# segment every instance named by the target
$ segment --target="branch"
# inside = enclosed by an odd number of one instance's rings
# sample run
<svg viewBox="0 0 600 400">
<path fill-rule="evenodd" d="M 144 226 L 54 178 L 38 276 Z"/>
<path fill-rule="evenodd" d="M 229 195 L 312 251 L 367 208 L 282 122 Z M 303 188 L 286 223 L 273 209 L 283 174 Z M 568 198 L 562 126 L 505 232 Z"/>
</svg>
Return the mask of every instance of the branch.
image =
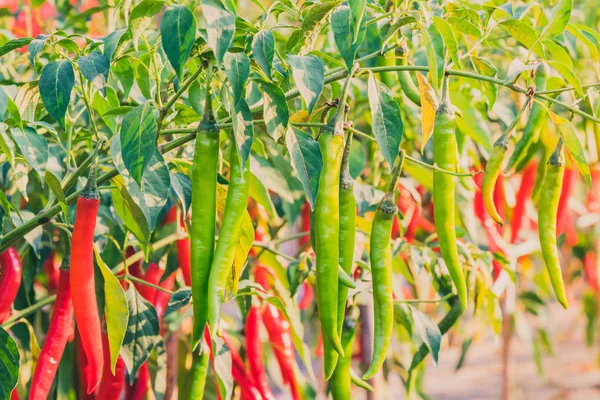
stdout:
<svg viewBox="0 0 600 400">
<path fill-rule="evenodd" d="M 55 294 L 43 298 L 36 303 L 24 309 L 20 310 L 15 313 L 4 322 L 1 326 L 5 329 L 7 327 L 17 320 L 26 316 L 30 314 L 55 301 L 57 295 Z"/>
</svg>

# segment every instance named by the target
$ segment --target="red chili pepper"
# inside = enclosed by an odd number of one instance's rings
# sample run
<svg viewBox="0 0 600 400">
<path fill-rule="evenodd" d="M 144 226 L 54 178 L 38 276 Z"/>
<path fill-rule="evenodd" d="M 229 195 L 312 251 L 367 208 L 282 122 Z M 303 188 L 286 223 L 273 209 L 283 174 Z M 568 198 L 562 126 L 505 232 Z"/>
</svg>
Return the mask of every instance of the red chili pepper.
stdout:
<svg viewBox="0 0 600 400">
<path fill-rule="evenodd" d="M 11 393 L 11 395 L 10 400 L 20 400 L 20 398 L 17 390 L 15 387 Z"/>
<path fill-rule="evenodd" d="M 42 400 L 47 398 L 57 371 L 58 365 L 62 357 L 72 327 L 73 307 L 71 297 L 69 270 L 60 270 L 57 293 L 57 295 L 46 337 L 41 350 L 31 383 L 29 400 L 37 399 Z"/>
<path fill-rule="evenodd" d="M 105 359 L 102 379 L 95 396 L 100 400 L 119 400 L 125 385 L 125 373 L 126 367 L 123 359 L 119 356 L 115 367 L 115 374 L 113 375 L 111 368 L 111 359 L 108 338 L 107 334 L 103 333 L 102 337 L 103 341 L 104 357 Z"/>
<path fill-rule="evenodd" d="M 497 223 L 493 220 L 485 209 L 481 191 L 481 186 L 483 178 L 482 174 L 477 174 L 474 178 L 477 188 L 474 199 L 474 209 L 476 217 L 478 218 L 482 225 L 487 239 L 489 252 L 499 252 L 504 253 L 503 246 L 500 245 L 501 241 L 501 235 L 498 229 Z M 492 263 L 493 267 L 492 274 L 494 282 L 498 277 L 502 270 L 502 265 L 497 260 L 493 260 Z"/>
<path fill-rule="evenodd" d="M 596 292 L 600 291 L 600 287 L 598 279 L 598 262 L 597 255 L 594 251 L 590 251 L 585 254 L 584 261 L 584 273 L 585 277 L 589 284 L 592 289 Z"/>
<path fill-rule="evenodd" d="M 310 206 L 308 202 L 306 202 L 303 207 L 301 211 L 301 223 L 300 232 L 307 234 L 299 239 L 299 243 L 300 247 L 302 247 L 310 242 Z"/>
<path fill-rule="evenodd" d="M 227 332 L 223 330 L 221 335 L 231 354 L 232 362 L 232 375 L 234 379 L 240 386 L 242 390 L 242 398 L 250 400 L 255 399 L 259 400 L 261 397 L 260 391 L 254 386 L 254 376 L 249 376 L 246 370 L 245 365 L 237 349 L 233 344 Z"/>
<path fill-rule="evenodd" d="M 559 201 L 558 208 L 556 231 L 557 235 L 558 236 L 565 233 L 567 222 L 569 218 L 568 214 L 572 214 L 572 210 L 569 208 L 568 203 L 572 193 L 572 189 L 574 185 L 574 181 L 576 177 L 573 168 L 565 168 L 563 180 L 563 184 Z"/>
<path fill-rule="evenodd" d="M 143 280 L 154 285 L 158 285 L 163 274 L 163 270 L 159 267 L 157 263 L 151 263 L 147 268 Z M 157 289 L 147 285 L 140 284 L 138 291 L 142 297 L 151 303 L 153 303 L 156 295 Z"/>
<path fill-rule="evenodd" d="M 572 247 L 578 244 L 578 233 L 575 224 L 573 211 L 569 209 L 565 216 L 565 224 L 564 231 L 567 245 Z"/>
<path fill-rule="evenodd" d="M 191 257 L 190 242 L 188 237 L 186 237 L 176 241 L 177 251 L 177 256 L 180 268 L 181 268 L 186 286 L 191 286 Z M 166 224 L 175 222 L 177 215 L 177 206 L 173 206 L 165 217 L 164 222 Z M 179 219 L 179 228 L 185 231 L 185 223 L 182 215 Z"/>
<path fill-rule="evenodd" d="M 78 399 L 85 400 L 95 400 L 95 393 L 87 393 L 88 379 L 86 371 L 89 367 L 86 355 L 83 346 L 80 333 L 76 334 L 76 341 L 77 357 L 78 363 L 77 368 L 79 380 L 79 394 Z"/>
<path fill-rule="evenodd" d="M 128 266 L 128 269 L 129 273 L 133 276 L 142 279 L 144 274 L 144 272 L 142 266 L 142 261 L 141 259 Z M 135 249 L 133 247 L 129 246 L 126 250 L 126 258 L 128 258 L 132 256 L 136 253 Z M 135 284 L 136 290 L 137 288 L 139 293 L 139 288 L 140 284 Z"/>
<path fill-rule="evenodd" d="M 521 180 L 516 196 L 516 202 L 513 210 L 510 227 L 511 229 L 510 243 L 516 243 L 520 232 L 526 219 L 526 206 L 531 197 L 536 178 L 537 164 L 534 160 L 527 167 L 524 171 Z"/>
<path fill-rule="evenodd" d="M 276 307 L 270 304 L 266 304 L 262 314 L 264 323 L 267 330 L 270 341 L 281 371 L 284 383 L 289 384 L 292 394 L 293 400 L 300 399 L 298 388 L 295 376 L 295 372 L 293 364 L 294 360 L 294 347 L 290 330 L 290 324 Z"/>
<path fill-rule="evenodd" d="M 501 171 L 495 183 L 493 197 L 494 204 L 498 213 L 501 217 L 503 221 L 506 219 L 506 211 L 505 192 L 503 175 L 502 171 Z M 502 236 L 503 235 L 505 227 L 504 225 L 502 226 L 498 226 L 498 230 Z"/>
<path fill-rule="evenodd" d="M 270 273 L 267 268 L 259 264 L 258 263 L 255 267 L 254 271 L 255 281 L 263 287 L 265 291 L 267 291 L 271 288 L 270 279 Z"/>
<path fill-rule="evenodd" d="M 150 388 L 150 375 L 148 365 L 149 364 L 145 363 L 139 368 L 136 379 L 133 385 L 127 385 L 126 390 L 126 394 L 125 396 L 126 400 L 141 400 L 145 399 L 147 393 Z"/>
<path fill-rule="evenodd" d="M 260 312 L 259 307 L 252 305 L 246 318 L 245 332 L 246 349 L 248 362 L 251 376 L 252 376 L 257 388 L 264 399 L 270 400 L 275 399 L 270 389 L 265 369 L 264 370 L 263 349 L 260 334 L 260 330 L 262 323 L 262 318 Z"/>
<path fill-rule="evenodd" d="M 48 289 L 51 293 L 57 289 L 59 278 L 60 273 L 59 269 L 60 265 L 57 261 L 54 251 L 51 250 L 50 254 L 48 258 L 44 263 L 43 266 L 48 278 Z"/>
<path fill-rule="evenodd" d="M 0 323 L 4 322 L 10 315 L 11 311 L 11 307 L 15 299 L 21 282 L 22 272 L 22 267 L 18 252 L 14 247 L 10 247 L 1 254 L 0 255 Z"/>
<path fill-rule="evenodd" d="M 70 282 L 75 319 L 80 334 L 82 345 L 87 361 L 87 365 L 84 370 L 87 378 L 87 393 L 92 393 L 96 388 L 100 380 L 103 368 L 103 356 L 100 319 L 97 306 L 94 275 L 93 247 L 94 241 L 94 233 L 100 201 L 96 188 L 95 171 L 92 166 L 86 187 L 77 200 L 76 215 L 72 236 L 70 266 Z"/>
<path fill-rule="evenodd" d="M 306 310 L 312 304 L 314 297 L 314 291 L 312 287 L 309 283 L 305 281 L 305 282 L 302 283 L 302 295 L 301 299 L 298 304 L 300 310 Z"/>
<path fill-rule="evenodd" d="M 596 213 L 600 212 L 600 169 L 595 168 L 591 170 L 592 189 L 588 191 L 586 202 L 588 210 L 592 213 Z"/>
</svg>

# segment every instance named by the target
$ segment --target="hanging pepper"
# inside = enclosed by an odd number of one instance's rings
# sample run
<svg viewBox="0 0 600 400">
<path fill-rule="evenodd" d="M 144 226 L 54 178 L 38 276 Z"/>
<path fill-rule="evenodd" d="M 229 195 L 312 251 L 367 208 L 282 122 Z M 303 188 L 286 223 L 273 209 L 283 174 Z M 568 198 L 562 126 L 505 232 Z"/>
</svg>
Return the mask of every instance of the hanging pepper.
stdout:
<svg viewBox="0 0 600 400">
<path fill-rule="evenodd" d="M 253 304 L 249 310 L 246 318 L 245 329 L 246 352 L 251 376 L 252 376 L 257 388 L 264 399 L 271 400 L 274 398 L 269 386 L 263 360 L 263 349 L 260 334 L 260 330 L 262 323 L 262 319 L 259 307 Z"/>
<path fill-rule="evenodd" d="M 329 389 L 334 400 L 349 399 L 351 398 L 351 383 L 352 385 L 351 368 L 353 347 L 356 334 L 356 322 L 350 315 L 346 315 L 344 322 L 344 327 L 342 335 L 342 342 L 344 346 L 344 350 L 345 356 L 339 358 L 338 362 L 329 382 Z"/>
<path fill-rule="evenodd" d="M 192 195 L 191 255 L 192 271 L 192 290 L 194 321 L 193 329 L 192 346 L 196 348 L 201 339 L 211 311 L 216 307 L 220 308 L 220 304 L 210 303 L 211 296 L 218 298 L 220 294 L 211 292 L 210 280 L 213 272 L 212 268 L 215 247 L 217 177 L 219 156 L 219 128 L 213 112 L 211 91 L 212 77 L 212 64 L 209 64 L 207 70 L 205 101 L 203 116 L 197 130 L 193 164 Z M 237 158 L 240 154 L 232 152 L 231 171 L 230 185 L 228 192 L 233 197 L 237 191 L 244 188 L 237 189 L 239 177 L 243 178 L 240 171 L 233 166 L 240 166 Z M 229 235 L 235 227 L 229 226 L 238 222 L 232 214 L 237 210 L 226 210 L 228 223 L 224 218 L 221 233 L 223 239 L 218 241 L 233 240 L 237 246 L 237 238 L 231 239 Z M 229 271 L 227 262 L 221 254 L 215 267 L 219 270 L 228 270 L 222 275 L 227 276 Z M 245 210 L 248 196 L 239 200 Z M 213 281 L 214 292 L 220 290 L 215 286 L 217 281 Z M 214 333 L 217 327 L 210 326 Z M 231 207 L 228 194 L 227 204 Z M 213 319 L 211 324 L 219 323 Z M 237 147 L 232 142 L 232 148 Z M 239 219 L 241 225 L 241 215 Z"/>
<path fill-rule="evenodd" d="M 531 197 L 536 177 L 537 163 L 533 160 L 524 171 L 521 180 L 516 196 L 516 202 L 513 211 L 510 226 L 511 230 L 510 239 L 510 243 L 516 243 L 517 240 L 522 227 L 526 219 L 526 206 Z"/>
<path fill-rule="evenodd" d="M 120 400 L 125 384 L 125 373 L 126 367 L 123 359 L 119 355 L 115 368 L 115 373 L 113 374 L 111 367 L 111 359 L 108 336 L 105 332 L 102 336 L 104 353 L 104 359 L 105 359 L 102 379 L 96 393 L 96 398 L 99 400 Z"/>
<path fill-rule="evenodd" d="M 560 264 L 556 238 L 556 228 L 558 207 L 563 181 L 565 166 L 563 144 L 562 138 L 560 138 L 557 147 L 548 160 L 547 171 L 541 186 L 538 208 L 538 225 L 539 237 L 543 256 L 549 275 L 551 283 L 558 301 L 564 308 L 568 308 L 568 303 L 566 297 Z"/>
<path fill-rule="evenodd" d="M 96 185 L 96 170 L 94 164 L 90 168 L 89 177 L 85 187 L 77 201 L 76 216 L 72 236 L 70 266 L 70 282 L 73 306 L 75 318 L 81 339 L 82 347 L 85 353 L 87 364 L 84 370 L 87 380 L 87 394 L 92 393 L 96 388 L 100 380 L 103 368 L 103 356 L 100 319 L 96 299 L 93 253 L 94 233 L 100 200 Z"/>
<path fill-rule="evenodd" d="M 498 252 L 504 254 L 503 246 L 501 244 L 502 237 L 497 225 L 486 211 L 481 190 L 481 186 L 483 178 L 480 174 L 473 176 L 478 190 L 475 191 L 474 200 L 474 207 L 475 215 L 482 225 L 485 233 L 488 245 L 488 250 L 493 253 Z M 492 275 L 494 282 L 498 277 L 502 270 L 502 266 L 499 261 L 493 259 L 492 264 L 493 268 Z"/>
<path fill-rule="evenodd" d="M 176 241 L 178 263 L 182 273 L 186 286 L 191 286 L 191 276 L 190 245 L 190 241 L 187 236 Z M 178 229 L 185 233 L 185 223 L 182 214 L 178 219 L 177 217 L 178 211 L 177 206 L 173 206 L 166 215 L 164 219 L 164 224 L 169 224 L 178 221 Z"/>
<path fill-rule="evenodd" d="M 462 305 L 466 307 L 468 294 L 464 275 L 458 255 L 455 216 L 455 183 L 453 177 L 440 171 L 433 171 L 433 180 L 434 216 L 441 254 L 455 286 Z M 448 77 L 445 77 L 443 85 L 443 96 L 435 117 L 433 138 L 434 156 L 434 161 L 437 166 L 449 171 L 456 171 L 458 167 L 456 133 L 455 135 L 456 124 L 453 107 L 450 102 Z"/>
<path fill-rule="evenodd" d="M 557 220 L 557 237 L 566 232 L 567 228 L 567 223 L 569 219 L 572 219 L 572 209 L 570 209 L 568 203 L 572 195 L 572 189 L 575 184 L 576 175 L 574 172 L 573 168 L 565 168 L 562 188 L 558 205 Z"/>
<path fill-rule="evenodd" d="M 400 83 L 402 90 L 406 97 L 416 105 L 420 107 L 421 106 L 420 91 L 414 82 L 408 71 L 398 71 L 398 79 Z M 406 55 L 408 51 L 406 44 L 401 45 L 395 49 L 396 55 L 395 59 L 398 66 L 407 66 Z"/>
<path fill-rule="evenodd" d="M 11 311 L 11 307 L 15 299 L 21 282 L 22 270 L 21 260 L 17 251 L 14 247 L 10 247 L 0 254 L 0 323 L 4 322 L 10 315 Z"/>
<path fill-rule="evenodd" d="M 73 314 L 73 307 L 71 299 L 70 280 L 68 269 L 60 269 L 56 298 L 49 326 L 46 335 L 35 369 L 30 388 L 30 394 L 29 399 L 43 400 L 47 398 L 57 371 L 58 366 L 61 359 L 71 330 Z"/>
<path fill-rule="evenodd" d="M 386 358 L 393 332 L 393 304 L 391 232 L 393 216 L 397 213 L 397 208 L 394 195 L 397 179 L 402 170 L 405 153 L 402 149 L 394 170 L 392 178 L 387 191 L 378 206 L 373 220 L 370 239 L 370 249 L 369 253 L 371 264 L 373 300 L 374 306 L 374 319 L 373 348 L 372 359 L 368 369 L 363 375 L 362 380 L 368 380 L 378 372 Z"/>
<path fill-rule="evenodd" d="M 269 339 L 278 362 L 284 383 L 290 386 L 293 400 L 301 399 L 295 375 L 294 364 L 294 347 L 291 335 L 289 323 L 275 306 L 267 303 L 264 308 L 262 313 L 263 321 L 268 333 Z"/>
<path fill-rule="evenodd" d="M 52 292 L 57 289 L 60 272 L 59 269 L 60 266 L 56 259 L 56 256 L 53 250 L 51 250 L 50 254 L 44 263 L 43 267 L 46 273 L 48 280 L 48 291 Z"/>
</svg>

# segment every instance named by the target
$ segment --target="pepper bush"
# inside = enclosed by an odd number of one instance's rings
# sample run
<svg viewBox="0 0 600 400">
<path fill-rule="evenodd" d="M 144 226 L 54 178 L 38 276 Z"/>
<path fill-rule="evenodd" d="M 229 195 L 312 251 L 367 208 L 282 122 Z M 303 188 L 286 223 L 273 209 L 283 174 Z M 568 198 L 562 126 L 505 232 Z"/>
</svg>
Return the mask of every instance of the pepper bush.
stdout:
<svg viewBox="0 0 600 400">
<path fill-rule="evenodd" d="M 399 375 L 408 396 L 427 398 L 422 387 L 425 361 L 438 363 L 449 330 L 462 342 L 461 367 L 473 340 L 491 327 L 495 335 L 511 335 L 511 324 L 519 324 L 520 339 L 532 341 L 536 362 L 551 345 L 549 306 L 579 303 L 587 319 L 586 342 L 594 344 L 598 294 L 600 175 L 599 15 L 596 0 L 482 1 L 320 1 L 0 0 L 0 252 L 17 254 L 22 266 L 10 276 L 7 258 L 0 258 L 0 295 L 9 299 L 0 311 L 0 399 L 28 397 L 41 346 L 56 342 L 56 331 L 48 330 L 61 271 L 83 267 L 70 258 L 77 200 L 93 171 L 101 197 L 93 241 L 93 272 L 105 367 L 97 388 L 88 394 L 86 351 L 77 321 L 60 325 L 66 344 L 48 398 L 103 398 L 194 398 L 197 357 L 207 357 L 204 398 L 313 398 L 371 391 L 382 398 Z M 189 259 L 193 204 L 215 199 L 218 244 L 230 233 L 220 226 L 229 213 L 236 168 L 241 168 L 246 191 L 236 233 L 230 237 L 231 258 L 222 266 L 225 286 L 222 311 L 196 348 L 203 331 L 191 333 L 200 300 L 191 295 L 197 264 Z M 316 255 L 339 254 L 341 244 L 324 241 L 313 211 L 324 206 L 327 175 L 334 170 L 323 144 L 336 122 L 335 132 L 347 146 L 347 166 L 357 207 L 350 270 L 339 274 L 344 283 L 323 287 Z M 345 353 L 327 386 L 323 362 L 332 346 L 321 330 L 328 292 L 350 285 L 338 325 Z M 196 139 L 213 113 L 219 151 L 215 192 L 191 191 L 205 164 L 194 156 Z M 390 226 L 390 264 L 372 265 L 374 243 L 369 241 L 377 207 L 387 191 L 398 206 Z M 393 309 L 392 345 L 381 352 L 380 312 L 376 297 L 380 284 L 391 286 L 386 296 Z M 441 145 L 439 127 L 441 110 L 456 115 L 455 145 Z M 369 366 L 374 345 L 385 359 L 383 371 L 369 383 L 358 378 Z M 554 182 L 547 179 L 561 153 L 565 160 Z M 458 254 L 458 270 L 446 255 L 447 239 Z M 457 164 L 438 165 L 441 155 L 456 155 Z M 336 209 L 322 208 L 316 213 L 337 220 Z M 377 275 L 380 266 L 391 278 Z"/>
</svg>

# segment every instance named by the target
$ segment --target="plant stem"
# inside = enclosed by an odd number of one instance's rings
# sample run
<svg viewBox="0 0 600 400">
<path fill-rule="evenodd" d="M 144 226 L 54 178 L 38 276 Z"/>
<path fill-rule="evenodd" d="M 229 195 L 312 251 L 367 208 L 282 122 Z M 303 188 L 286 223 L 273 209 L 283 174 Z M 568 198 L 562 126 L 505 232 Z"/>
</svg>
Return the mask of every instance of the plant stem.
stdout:
<svg viewBox="0 0 600 400">
<path fill-rule="evenodd" d="M 43 298 L 36 303 L 24 309 L 18 311 L 10 317 L 1 325 L 3 328 L 9 326 L 15 321 L 30 314 L 55 301 L 57 295 L 55 294 Z"/>
<path fill-rule="evenodd" d="M 435 300 L 423 300 L 417 299 L 399 300 L 395 300 L 394 303 L 397 304 L 410 304 L 431 303 L 438 303 L 446 301 L 448 299 L 454 295 L 450 293 L 445 296 Z"/>
<path fill-rule="evenodd" d="M 173 292 L 158 285 L 153 284 L 131 275 L 130 275 L 126 277 L 124 276 L 117 277 L 121 280 L 126 279 L 131 281 L 137 283 L 153 288 L 172 295 L 174 293 Z"/>
</svg>

